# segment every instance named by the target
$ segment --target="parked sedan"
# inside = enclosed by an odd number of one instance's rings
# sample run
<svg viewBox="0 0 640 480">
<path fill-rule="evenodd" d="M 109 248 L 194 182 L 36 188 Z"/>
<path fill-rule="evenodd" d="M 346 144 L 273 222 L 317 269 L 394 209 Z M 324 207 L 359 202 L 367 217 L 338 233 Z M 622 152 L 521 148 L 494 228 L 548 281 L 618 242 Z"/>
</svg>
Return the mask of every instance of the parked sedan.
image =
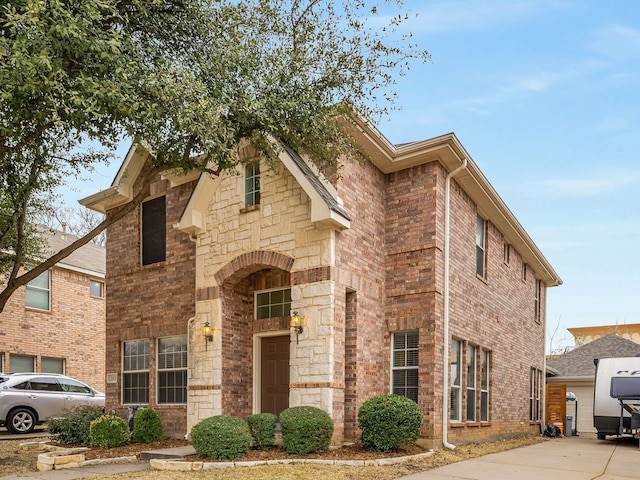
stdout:
<svg viewBox="0 0 640 480">
<path fill-rule="evenodd" d="M 30 433 L 36 425 L 44 423 L 48 418 L 58 415 L 63 411 L 78 406 L 90 405 L 104 408 L 105 400 L 104 394 L 79 381 L 64 375 L 39 373 L 14 373 L 6 376 L 0 384 L 0 426 L 4 426 L 12 433 Z"/>
</svg>

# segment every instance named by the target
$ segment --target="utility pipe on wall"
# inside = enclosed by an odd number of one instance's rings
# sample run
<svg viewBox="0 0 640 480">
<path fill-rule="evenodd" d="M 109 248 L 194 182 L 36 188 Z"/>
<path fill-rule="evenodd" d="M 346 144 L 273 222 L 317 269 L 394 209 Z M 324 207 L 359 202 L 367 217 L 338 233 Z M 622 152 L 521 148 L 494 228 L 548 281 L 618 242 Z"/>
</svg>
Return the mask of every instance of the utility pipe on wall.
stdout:
<svg viewBox="0 0 640 480">
<path fill-rule="evenodd" d="M 449 400 L 449 298 L 450 294 L 449 289 L 450 258 L 450 187 L 451 179 L 460 171 L 466 168 L 467 164 L 467 159 L 463 158 L 461 165 L 446 176 L 445 181 L 445 208 L 444 225 L 445 229 L 444 250 L 444 312 L 443 319 L 444 323 L 443 342 L 443 406 L 442 429 L 442 438 L 443 446 L 449 449 L 454 450 L 456 446 L 448 442 Z"/>
</svg>

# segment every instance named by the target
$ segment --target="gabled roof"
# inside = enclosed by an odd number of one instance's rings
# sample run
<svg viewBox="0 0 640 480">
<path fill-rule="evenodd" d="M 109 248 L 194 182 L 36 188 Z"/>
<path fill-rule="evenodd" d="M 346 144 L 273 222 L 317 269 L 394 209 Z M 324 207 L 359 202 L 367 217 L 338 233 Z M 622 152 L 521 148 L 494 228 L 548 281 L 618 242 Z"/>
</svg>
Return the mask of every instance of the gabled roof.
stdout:
<svg viewBox="0 0 640 480">
<path fill-rule="evenodd" d="M 552 370 L 553 376 L 562 377 L 593 377 L 595 373 L 594 359 L 601 358 L 632 357 L 640 353 L 640 344 L 631 341 L 620 337 L 614 334 L 610 334 L 592 341 L 567 353 L 554 358 L 547 361 L 547 367 Z"/>
<path fill-rule="evenodd" d="M 68 256 L 56 264 L 57 267 L 99 277 L 104 277 L 106 269 L 106 249 L 90 241 L 89 243 L 77 249 Z M 48 257 L 61 250 L 69 245 L 78 239 L 78 237 L 59 231 L 50 229 L 46 228 L 40 228 L 41 234 L 46 243 L 43 253 Z"/>
<path fill-rule="evenodd" d="M 480 170 L 469 154 L 464 148 L 453 132 L 425 140 L 395 145 L 383 136 L 373 125 L 361 118 L 356 118 L 351 128 L 354 139 L 369 156 L 374 164 L 384 173 L 391 173 L 418 165 L 436 161 L 441 163 L 447 171 L 451 172 L 461 166 L 466 166 L 456 175 L 454 179 L 478 207 L 479 213 L 498 228 L 508 242 L 516 249 L 523 259 L 534 271 L 537 278 L 542 280 L 548 287 L 562 285 L 562 280 Z"/>
</svg>

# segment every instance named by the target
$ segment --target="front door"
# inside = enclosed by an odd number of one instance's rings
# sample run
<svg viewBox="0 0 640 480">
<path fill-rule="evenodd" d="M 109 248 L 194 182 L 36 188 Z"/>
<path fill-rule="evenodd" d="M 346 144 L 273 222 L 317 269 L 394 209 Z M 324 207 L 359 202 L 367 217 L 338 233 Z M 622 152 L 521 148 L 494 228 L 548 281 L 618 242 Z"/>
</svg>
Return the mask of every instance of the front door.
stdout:
<svg viewBox="0 0 640 480">
<path fill-rule="evenodd" d="M 284 335 L 286 336 L 266 337 L 261 338 L 261 413 L 271 413 L 278 415 L 282 411 L 288 408 L 289 404 L 289 369 L 290 347 L 290 335 Z"/>
</svg>

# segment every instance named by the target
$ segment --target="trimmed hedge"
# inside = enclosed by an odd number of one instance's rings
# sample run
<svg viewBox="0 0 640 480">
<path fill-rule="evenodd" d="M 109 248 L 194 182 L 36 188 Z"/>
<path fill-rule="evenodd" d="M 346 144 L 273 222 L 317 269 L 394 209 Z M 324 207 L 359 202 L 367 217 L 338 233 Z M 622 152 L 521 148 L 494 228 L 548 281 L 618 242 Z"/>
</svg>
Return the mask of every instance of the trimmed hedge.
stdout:
<svg viewBox="0 0 640 480">
<path fill-rule="evenodd" d="M 247 421 L 252 438 L 252 446 L 257 449 L 266 450 L 273 446 L 275 438 L 275 427 L 277 420 L 276 415 L 269 413 L 261 413 L 247 416 Z"/>
<path fill-rule="evenodd" d="M 364 448 L 370 451 L 382 452 L 395 450 L 401 446 L 414 444 L 418 437 L 422 423 L 422 414 L 418 405 L 412 400 L 406 397 L 394 394 L 373 397 L 364 402 L 358 412 L 358 425 L 362 429 L 361 440 Z"/>
<path fill-rule="evenodd" d="M 144 408 L 136 412 L 134 419 L 133 442 L 138 443 L 150 443 L 163 437 L 163 431 L 162 422 L 157 412 L 151 408 Z"/>
<path fill-rule="evenodd" d="M 190 435 L 191 442 L 198 456 L 202 458 L 221 459 L 236 459 L 248 453 L 251 442 L 251 435 L 247 423 L 238 417 L 220 415 L 208 418 L 200 422 L 192 428 Z"/>
<path fill-rule="evenodd" d="M 102 407 L 88 406 L 80 406 L 72 409 L 63 411 L 59 416 L 47 419 L 47 431 L 55 436 L 55 438 L 61 445 L 75 444 L 90 445 L 90 425 L 93 420 L 101 417 L 104 413 Z"/>
<path fill-rule="evenodd" d="M 90 423 L 90 445 L 94 447 L 107 448 L 112 448 L 127 444 L 130 438 L 130 434 L 127 422 L 118 416 L 112 415 L 104 415 Z"/>
<path fill-rule="evenodd" d="M 329 448 L 334 426 L 331 418 L 328 413 L 318 408 L 310 406 L 302 406 L 298 407 L 291 407 L 280 413 L 280 421 L 282 429 L 283 442 L 285 450 L 290 454 L 305 455 L 311 453 L 319 453 L 326 452 Z"/>
</svg>

